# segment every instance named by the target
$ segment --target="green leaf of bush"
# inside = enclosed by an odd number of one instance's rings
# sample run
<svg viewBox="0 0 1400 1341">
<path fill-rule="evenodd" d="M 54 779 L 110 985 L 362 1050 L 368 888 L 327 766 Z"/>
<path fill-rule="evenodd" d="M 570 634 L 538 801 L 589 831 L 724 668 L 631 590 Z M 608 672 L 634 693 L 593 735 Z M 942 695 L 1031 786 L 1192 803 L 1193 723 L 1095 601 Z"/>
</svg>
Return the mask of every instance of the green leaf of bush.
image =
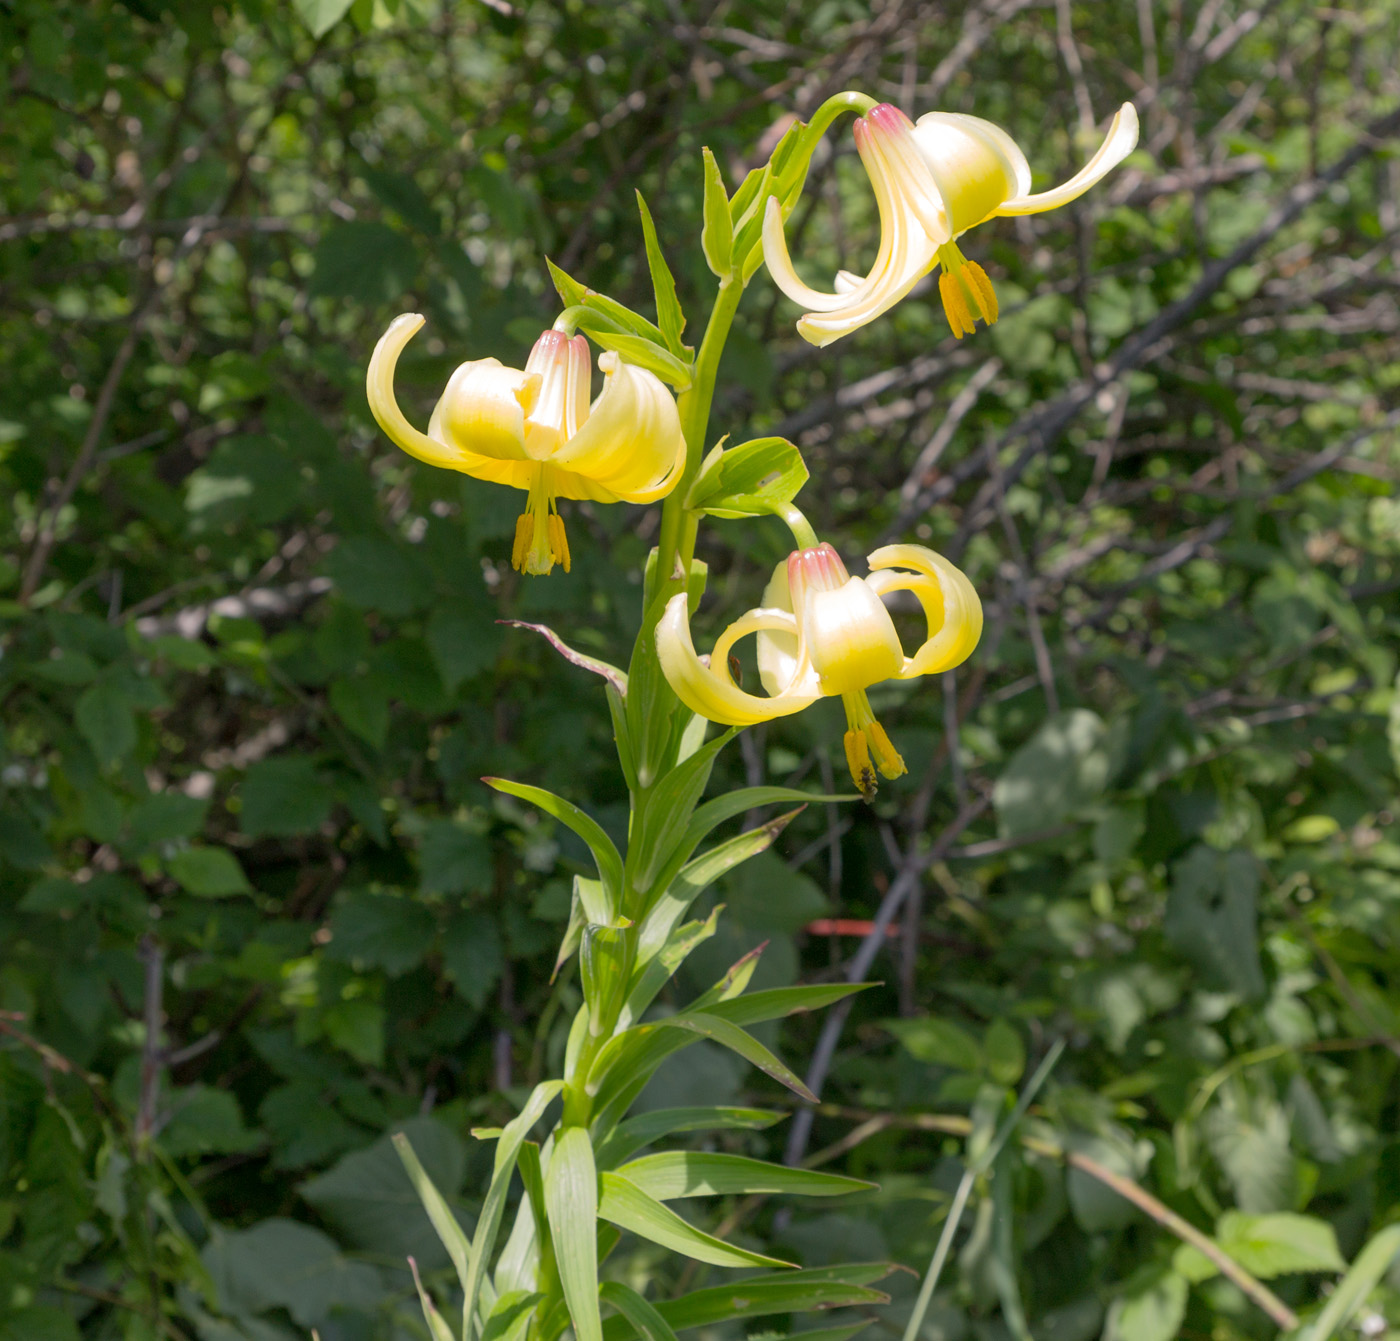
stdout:
<svg viewBox="0 0 1400 1341">
<path fill-rule="evenodd" d="M 304 756 L 288 755 L 260 761 L 249 768 L 240 789 L 240 826 L 250 837 L 295 835 L 318 829 L 329 816 L 333 795 L 331 788 L 321 779 L 313 760 Z"/>
<path fill-rule="evenodd" d="M 217 898 L 250 892 L 251 887 L 236 857 L 226 849 L 207 847 L 190 847 L 175 853 L 166 863 L 167 871 L 187 892 L 199 897 Z"/>
</svg>

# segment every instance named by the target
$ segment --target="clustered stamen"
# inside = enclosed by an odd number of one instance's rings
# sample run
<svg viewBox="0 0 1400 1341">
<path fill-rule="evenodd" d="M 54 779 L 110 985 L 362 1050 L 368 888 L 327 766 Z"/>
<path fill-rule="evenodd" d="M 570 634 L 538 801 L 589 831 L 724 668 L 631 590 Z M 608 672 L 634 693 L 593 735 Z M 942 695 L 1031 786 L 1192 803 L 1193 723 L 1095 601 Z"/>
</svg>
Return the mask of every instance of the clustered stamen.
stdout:
<svg viewBox="0 0 1400 1341">
<path fill-rule="evenodd" d="M 532 575 L 547 575 L 556 563 L 561 563 L 566 573 L 570 571 L 571 561 L 563 521 L 557 510 L 557 502 L 545 483 L 545 468 L 540 469 L 535 483 L 529 488 L 526 510 L 517 520 L 511 560 L 514 569 Z"/>
<path fill-rule="evenodd" d="M 957 339 L 974 332 L 978 316 L 987 326 L 996 323 L 999 313 L 998 302 L 990 280 L 981 266 L 966 259 L 954 242 L 949 242 L 938 249 L 938 262 L 942 269 L 939 281 L 940 294 L 952 332 Z"/>
<path fill-rule="evenodd" d="M 852 778 L 866 802 L 872 801 L 877 791 L 876 766 L 882 775 L 891 780 L 906 774 L 907 767 L 883 728 L 875 718 L 866 693 L 862 691 L 842 695 L 849 727 L 844 738 L 845 753 Z"/>
</svg>

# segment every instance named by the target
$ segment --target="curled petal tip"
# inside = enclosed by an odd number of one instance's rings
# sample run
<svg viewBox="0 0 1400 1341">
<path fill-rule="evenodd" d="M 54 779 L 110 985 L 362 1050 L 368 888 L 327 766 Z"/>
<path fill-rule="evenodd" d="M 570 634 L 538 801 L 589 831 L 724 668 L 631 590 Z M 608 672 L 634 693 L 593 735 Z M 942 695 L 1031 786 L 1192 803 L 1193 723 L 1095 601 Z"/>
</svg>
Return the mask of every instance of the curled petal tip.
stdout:
<svg viewBox="0 0 1400 1341">
<path fill-rule="evenodd" d="M 1126 101 L 1115 115 L 1099 148 L 1080 171 L 1059 186 L 1043 192 L 1018 196 L 1005 201 L 995 212 L 1004 216 L 1028 215 L 1058 208 L 1071 202 L 1086 192 L 1124 160 L 1137 145 L 1139 136 L 1139 120 L 1134 104 Z"/>
</svg>

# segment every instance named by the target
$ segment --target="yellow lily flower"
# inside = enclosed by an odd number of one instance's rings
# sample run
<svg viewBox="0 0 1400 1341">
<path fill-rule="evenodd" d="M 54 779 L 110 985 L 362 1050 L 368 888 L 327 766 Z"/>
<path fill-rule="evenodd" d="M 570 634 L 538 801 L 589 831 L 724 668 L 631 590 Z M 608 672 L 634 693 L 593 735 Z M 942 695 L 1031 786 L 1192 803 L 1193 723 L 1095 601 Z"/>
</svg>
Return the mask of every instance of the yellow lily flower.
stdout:
<svg viewBox="0 0 1400 1341">
<path fill-rule="evenodd" d="M 767 202 L 763 233 L 764 258 L 778 288 L 808 311 L 796 327 L 807 341 L 822 347 L 872 320 L 903 298 L 926 273 L 941 266 L 940 293 L 952 331 L 957 338 L 973 331 L 977 315 L 990 326 L 998 318 L 997 298 L 983 269 L 963 256 L 954 239 L 991 217 L 1035 214 L 1068 204 L 1088 190 L 1131 152 L 1138 140 L 1138 118 L 1132 103 L 1125 103 L 1114 117 L 1103 144 L 1080 172 L 1054 190 L 1030 194 L 1031 172 L 1023 152 L 1001 128 L 983 119 L 959 113 L 932 112 L 913 123 L 893 105 L 880 104 L 855 123 L 855 142 L 871 181 L 880 217 L 881 239 L 875 262 L 866 278 L 839 271 L 832 294 L 809 288 L 796 274 L 786 244 L 781 206 L 775 196 Z"/>
<path fill-rule="evenodd" d="M 393 390 L 394 371 L 402 350 L 425 322 L 420 314 L 397 317 L 376 345 L 367 374 L 368 403 L 380 427 L 402 449 L 423 462 L 527 491 L 526 511 L 518 520 L 512 556 L 512 566 L 529 574 L 548 574 L 557 561 L 568 571 L 571 560 L 557 498 L 648 503 L 664 497 L 679 482 L 687 454 L 676 402 L 662 382 L 650 372 L 626 363 L 613 351 L 601 353 L 597 364 L 605 376 L 603 391 L 590 405 L 590 354 L 586 337 L 545 330 L 533 347 L 524 370 L 506 367 L 495 357 L 462 363 L 454 372 L 431 417 L 427 435 L 413 427 L 398 407 Z"/>
<path fill-rule="evenodd" d="M 983 623 L 980 600 L 966 576 L 946 559 L 921 545 L 885 545 L 869 556 L 870 576 L 853 579 L 829 543 L 795 551 L 776 568 L 764 593 L 762 606 L 747 612 L 724 631 L 707 659 L 697 656 L 690 632 L 687 599 L 683 593 L 671 598 L 657 627 L 657 650 L 664 674 L 682 703 L 713 722 L 745 726 L 796 713 L 822 697 L 840 695 L 846 710 L 845 750 L 852 777 L 868 800 L 877 790 L 872 751 L 880 772 L 892 779 L 906 772 L 904 762 L 875 718 L 865 690 L 888 678 L 906 680 L 951 669 L 965 660 L 977 646 Z M 906 656 L 882 597 L 899 590 L 910 590 L 921 603 L 927 624 L 927 638 L 912 657 Z M 759 673 L 768 697 L 746 693 L 733 681 L 728 656 L 737 640 L 756 633 Z"/>
</svg>

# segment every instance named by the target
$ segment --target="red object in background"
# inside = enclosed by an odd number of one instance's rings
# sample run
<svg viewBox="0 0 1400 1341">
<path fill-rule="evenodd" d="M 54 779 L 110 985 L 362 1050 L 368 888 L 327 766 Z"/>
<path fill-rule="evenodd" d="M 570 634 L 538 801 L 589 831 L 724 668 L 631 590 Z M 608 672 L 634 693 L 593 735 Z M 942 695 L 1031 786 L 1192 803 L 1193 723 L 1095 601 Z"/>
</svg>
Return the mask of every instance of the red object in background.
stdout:
<svg viewBox="0 0 1400 1341">
<path fill-rule="evenodd" d="M 852 936 L 866 937 L 874 930 L 875 923 L 871 920 L 838 918 L 834 919 L 824 918 L 813 920 L 802 929 L 809 933 L 819 935 Z M 885 934 L 888 939 L 899 936 L 901 928 L 893 924 L 886 927 Z"/>
</svg>

